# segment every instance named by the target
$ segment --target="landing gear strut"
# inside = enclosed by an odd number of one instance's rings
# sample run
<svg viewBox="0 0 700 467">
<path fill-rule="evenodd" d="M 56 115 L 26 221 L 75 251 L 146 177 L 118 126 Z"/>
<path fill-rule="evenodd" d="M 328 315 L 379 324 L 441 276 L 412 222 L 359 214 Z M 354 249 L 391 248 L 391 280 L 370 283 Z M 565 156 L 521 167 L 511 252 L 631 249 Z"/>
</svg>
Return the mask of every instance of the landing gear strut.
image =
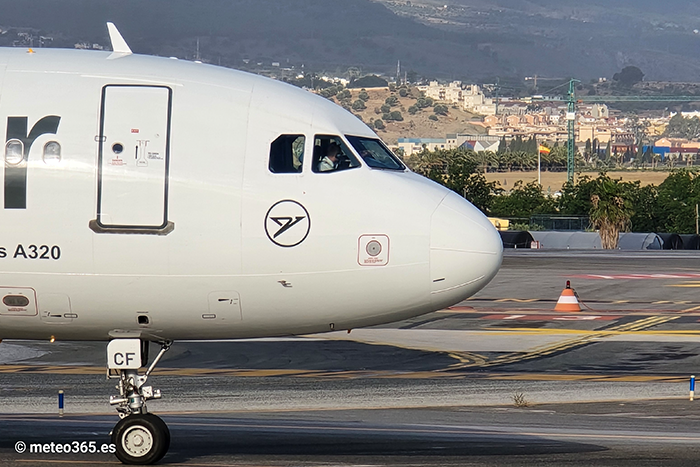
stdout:
<svg viewBox="0 0 700 467">
<path fill-rule="evenodd" d="M 118 384 L 119 396 L 110 396 L 110 404 L 115 406 L 121 419 L 111 433 L 111 439 L 116 448 L 116 456 L 123 464 L 152 464 L 158 461 L 167 453 L 170 442 L 170 435 L 167 425 L 157 416 L 148 412 L 145 401 L 161 398 L 160 390 L 145 385 L 148 377 L 173 342 L 169 341 L 160 342 L 161 350 L 143 375 L 138 374 L 139 366 L 147 364 L 147 353 L 148 343 L 144 343 L 139 339 L 113 339 L 108 346 L 108 379 L 120 379 Z"/>
</svg>

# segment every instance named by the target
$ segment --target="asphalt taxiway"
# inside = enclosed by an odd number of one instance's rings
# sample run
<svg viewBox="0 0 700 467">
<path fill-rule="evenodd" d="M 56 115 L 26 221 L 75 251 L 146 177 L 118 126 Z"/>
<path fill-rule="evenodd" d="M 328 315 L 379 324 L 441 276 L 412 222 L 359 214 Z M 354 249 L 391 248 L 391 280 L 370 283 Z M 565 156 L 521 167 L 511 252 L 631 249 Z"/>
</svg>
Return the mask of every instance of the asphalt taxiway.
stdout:
<svg viewBox="0 0 700 467">
<path fill-rule="evenodd" d="M 521 465 L 552 466 L 556 465 L 695 466 L 700 450 L 700 420 L 689 402 L 661 401 L 640 403 L 541 405 L 535 408 L 479 407 L 367 410 L 262 412 L 199 414 L 169 414 L 162 416 L 171 429 L 172 447 L 162 464 L 185 466 L 374 466 L 392 465 L 423 466 Z M 116 462 L 110 454 L 91 454 L 61 455 L 30 452 L 31 447 L 49 443 L 69 445 L 76 440 L 90 440 L 100 447 L 109 441 L 107 434 L 113 419 L 102 416 L 12 416 L 0 416 L 0 437 L 14 447 L 0 449 L 0 464 L 9 466 L 32 465 L 112 465 Z M 21 454 L 11 452 L 18 443 L 28 450 Z"/>
<path fill-rule="evenodd" d="M 172 428 L 173 445 L 163 462 L 178 465 L 650 465 L 694 465 L 700 451 L 700 406 L 688 400 L 688 376 L 700 371 L 700 254 L 694 252 L 508 251 L 498 277 L 475 297 L 447 310 L 376 328 L 294 338 L 220 342 L 177 342 L 148 382 L 163 391 L 164 399 L 150 403 Z M 5 341 L 0 346 L 0 465 L 46 465 L 115 463 L 111 454 L 36 454 L 15 452 L 14 444 L 84 441 L 108 442 L 107 434 L 116 420 L 107 402 L 115 382 L 104 380 L 104 344 Z M 568 279 L 585 305 L 579 313 L 554 313 L 554 303 Z M 60 389 L 66 393 L 66 416 L 56 416 L 56 393 Z"/>
</svg>

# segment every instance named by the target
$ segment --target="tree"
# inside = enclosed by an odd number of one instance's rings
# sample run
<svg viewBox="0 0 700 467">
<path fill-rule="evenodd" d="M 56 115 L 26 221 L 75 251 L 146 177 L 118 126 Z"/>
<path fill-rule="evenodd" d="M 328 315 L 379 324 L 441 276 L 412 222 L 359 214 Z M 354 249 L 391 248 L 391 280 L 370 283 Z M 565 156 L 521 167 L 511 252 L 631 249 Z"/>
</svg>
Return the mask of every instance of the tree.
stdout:
<svg viewBox="0 0 700 467">
<path fill-rule="evenodd" d="M 497 153 L 501 154 L 506 152 L 508 148 L 508 145 L 504 134 L 500 140 L 498 148 Z"/>
<path fill-rule="evenodd" d="M 417 99 L 416 104 L 421 109 L 433 106 L 435 101 L 431 98 L 421 97 Z"/>
<path fill-rule="evenodd" d="M 630 87 L 637 83 L 642 81 L 644 74 L 638 67 L 634 66 L 626 66 L 621 72 L 613 74 L 613 80 L 617 82 L 626 87 Z"/>
<path fill-rule="evenodd" d="M 429 116 L 428 119 L 434 121 L 438 121 L 438 117 L 434 114 L 433 114 Z"/>
<path fill-rule="evenodd" d="M 319 94 L 324 97 L 328 98 L 336 95 L 342 90 L 337 86 L 330 86 L 320 91 Z"/>
<path fill-rule="evenodd" d="M 352 98 L 352 93 L 350 90 L 346 89 L 343 90 L 338 92 L 337 94 L 337 98 L 341 100 L 350 99 Z"/>
<path fill-rule="evenodd" d="M 643 154 L 644 146 L 648 139 L 648 133 L 650 125 L 649 120 L 641 120 L 635 115 L 628 119 L 626 126 L 629 131 L 635 135 L 635 144 L 637 147 L 637 152 L 634 157 L 637 159 L 641 159 Z"/>
<path fill-rule="evenodd" d="M 630 197 L 634 213 L 630 220 L 631 224 L 631 230 L 635 232 L 659 232 L 664 231 L 660 221 L 660 212 L 658 198 L 658 187 L 650 184 L 642 187 L 639 181 L 634 182 L 635 189 L 630 190 Z"/>
<path fill-rule="evenodd" d="M 663 134 L 664 136 L 688 139 L 695 139 L 700 137 L 700 118 L 696 117 L 686 118 L 679 112 L 670 118 L 669 122 Z"/>
<path fill-rule="evenodd" d="M 522 150 L 530 154 L 535 154 L 535 156 L 538 152 L 538 145 L 535 137 L 533 134 L 524 145 L 523 149 Z"/>
<path fill-rule="evenodd" d="M 543 194 L 541 187 L 538 183 L 534 181 L 524 185 L 522 181 L 517 181 L 510 193 L 497 196 L 493 199 L 491 210 L 492 215 L 500 217 L 513 217 L 528 218 L 534 214 L 552 214 L 556 213 L 556 205 L 554 199 Z"/>
<path fill-rule="evenodd" d="M 398 105 L 399 102 L 397 97 L 393 95 L 391 95 L 385 99 L 385 104 L 391 107 Z"/>
<path fill-rule="evenodd" d="M 521 135 L 517 135 L 515 138 L 510 141 L 509 147 L 509 151 L 513 153 L 523 151 L 525 148 L 523 140 Z"/>
<path fill-rule="evenodd" d="M 619 233 L 628 229 L 630 225 L 630 220 L 634 213 L 629 195 L 628 184 L 623 182 L 619 179 L 612 179 L 603 172 L 593 182 L 591 197 L 591 208 L 589 212 L 590 220 L 594 228 L 598 230 L 603 249 L 616 249 L 619 241 Z"/>
<path fill-rule="evenodd" d="M 444 116 L 447 115 L 449 110 L 447 106 L 443 104 L 436 104 L 433 109 L 435 114 Z"/>
<path fill-rule="evenodd" d="M 364 100 L 360 99 L 357 99 L 352 105 L 352 109 L 358 111 L 366 109 L 366 106 Z"/>
<path fill-rule="evenodd" d="M 407 97 L 409 93 L 407 89 L 403 87 L 401 88 L 400 88 L 398 92 L 399 92 L 399 96 L 403 97 Z"/>
<path fill-rule="evenodd" d="M 591 199 L 594 186 L 593 178 L 587 176 L 583 176 L 572 182 L 566 182 L 561 189 L 561 195 L 559 199 L 559 210 L 561 214 L 568 215 L 574 215 L 581 216 L 588 215 L 592 206 Z"/>
<path fill-rule="evenodd" d="M 348 84 L 348 88 L 364 88 L 383 87 L 387 87 L 388 83 L 386 80 L 375 75 L 368 75 L 355 80 Z"/>
<path fill-rule="evenodd" d="M 375 129 L 380 130 L 384 130 L 386 127 L 384 123 L 381 119 L 376 119 L 378 120 L 374 120 L 373 125 Z"/>
<path fill-rule="evenodd" d="M 593 151 L 592 146 L 591 140 L 589 139 L 587 139 L 585 145 L 585 153 L 584 153 L 587 159 L 590 160 L 592 156 Z"/>
<path fill-rule="evenodd" d="M 695 205 L 700 203 L 700 176 L 696 173 L 682 168 L 671 173 L 658 187 L 658 212 L 664 214 L 659 223 L 663 230 L 667 232 L 684 233 L 695 233 Z"/>
<path fill-rule="evenodd" d="M 380 108 L 380 109 L 382 113 L 386 113 L 390 112 L 390 106 L 387 104 L 383 104 Z"/>
<path fill-rule="evenodd" d="M 404 119 L 402 115 L 399 111 L 394 111 L 390 112 L 390 117 L 392 121 L 403 121 Z"/>
<path fill-rule="evenodd" d="M 414 104 L 408 108 L 408 113 L 411 115 L 415 115 L 420 109 Z"/>
<path fill-rule="evenodd" d="M 487 213 L 492 202 L 494 195 L 500 191 L 496 186 L 496 182 L 488 182 L 482 173 L 477 172 L 477 155 L 472 151 L 467 151 L 459 149 L 429 151 L 424 149 L 421 153 L 414 156 L 407 163 L 414 171 L 443 185 L 469 200 L 473 205 Z"/>
<path fill-rule="evenodd" d="M 362 89 L 360 93 L 358 95 L 358 99 L 359 99 L 366 102 L 367 101 L 368 101 L 370 97 L 366 90 L 364 89 Z"/>
</svg>

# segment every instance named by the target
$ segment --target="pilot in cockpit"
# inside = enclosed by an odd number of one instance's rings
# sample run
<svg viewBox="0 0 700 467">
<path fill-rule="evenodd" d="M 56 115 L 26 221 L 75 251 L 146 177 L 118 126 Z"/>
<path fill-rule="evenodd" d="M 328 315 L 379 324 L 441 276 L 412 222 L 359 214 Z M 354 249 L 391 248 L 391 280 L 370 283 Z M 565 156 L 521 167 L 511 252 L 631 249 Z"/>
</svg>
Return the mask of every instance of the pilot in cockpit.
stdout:
<svg viewBox="0 0 700 467">
<path fill-rule="evenodd" d="M 318 168 L 318 172 L 323 172 L 335 170 L 338 168 L 339 156 L 341 152 L 340 146 L 337 143 L 333 142 L 328 145 L 326 154 L 319 163 Z"/>
</svg>

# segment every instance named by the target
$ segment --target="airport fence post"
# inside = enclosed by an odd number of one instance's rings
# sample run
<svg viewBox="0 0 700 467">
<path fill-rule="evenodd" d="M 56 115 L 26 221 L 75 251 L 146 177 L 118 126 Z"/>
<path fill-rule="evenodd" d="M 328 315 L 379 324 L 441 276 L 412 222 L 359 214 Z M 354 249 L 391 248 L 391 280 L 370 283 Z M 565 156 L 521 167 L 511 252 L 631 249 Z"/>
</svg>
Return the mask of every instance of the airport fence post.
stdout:
<svg viewBox="0 0 700 467">
<path fill-rule="evenodd" d="M 58 394 L 58 412 L 60 417 L 62 417 L 64 413 L 64 391 L 59 389 Z"/>
<path fill-rule="evenodd" d="M 691 375 L 690 382 L 690 401 L 692 401 L 694 400 L 695 380 L 695 375 Z"/>
</svg>

